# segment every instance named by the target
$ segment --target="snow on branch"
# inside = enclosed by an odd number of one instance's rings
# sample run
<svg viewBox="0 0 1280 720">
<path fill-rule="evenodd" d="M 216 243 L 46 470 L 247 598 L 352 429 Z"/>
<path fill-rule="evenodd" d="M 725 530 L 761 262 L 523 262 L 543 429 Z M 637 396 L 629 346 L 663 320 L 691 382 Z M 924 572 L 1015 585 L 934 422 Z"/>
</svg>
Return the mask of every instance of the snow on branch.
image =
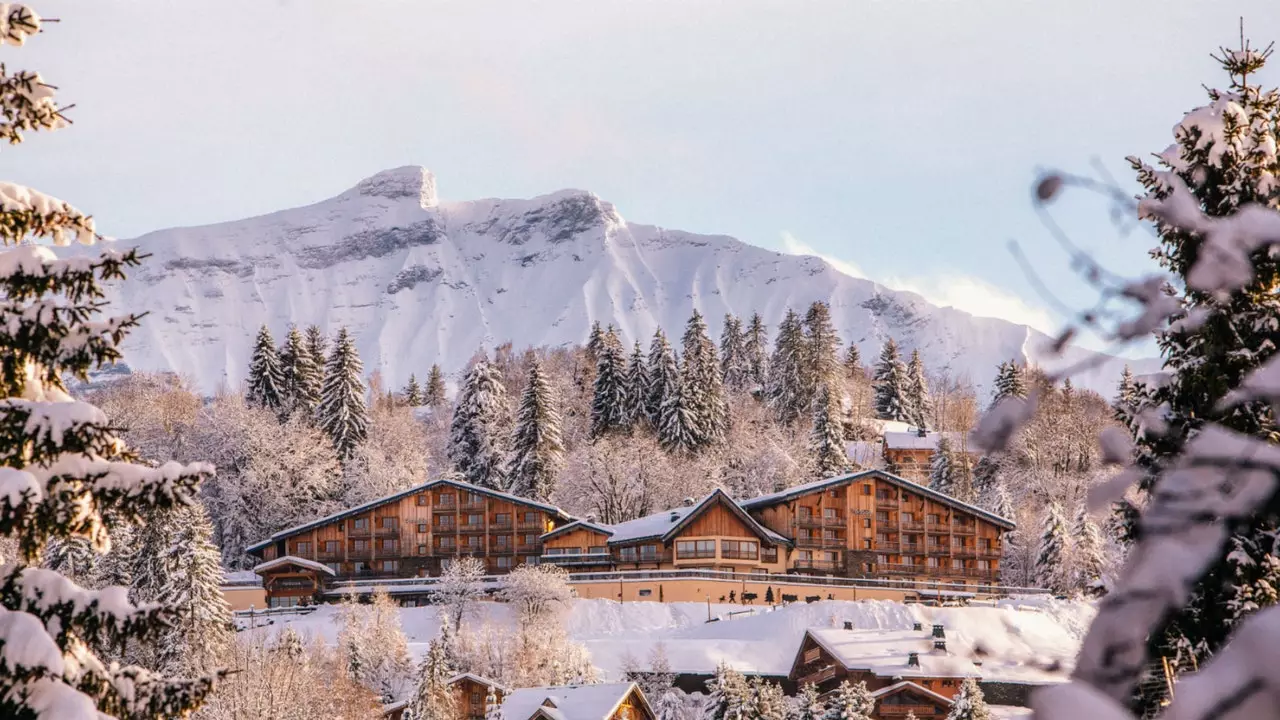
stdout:
<svg viewBox="0 0 1280 720">
<path fill-rule="evenodd" d="M 42 22 L 40 16 L 28 6 L 20 3 L 0 3 L 0 44 L 10 44 L 16 46 L 22 46 L 30 36 L 40 32 Z"/>
</svg>

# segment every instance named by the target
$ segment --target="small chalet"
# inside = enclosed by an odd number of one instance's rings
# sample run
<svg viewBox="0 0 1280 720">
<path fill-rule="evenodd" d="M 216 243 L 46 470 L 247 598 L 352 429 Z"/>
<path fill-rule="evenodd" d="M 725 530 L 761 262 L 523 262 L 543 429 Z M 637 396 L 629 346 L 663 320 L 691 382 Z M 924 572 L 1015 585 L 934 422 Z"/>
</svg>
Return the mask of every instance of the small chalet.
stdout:
<svg viewBox="0 0 1280 720">
<path fill-rule="evenodd" d="M 525 688 L 512 691 L 502 704 L 502 717 L 507 720 L 656 720 L 656 716 L 638 685 L 633 683 L 623 683 Z"/>
<path fill-rule="evenodd" d="M 929 477 L 933 456 L 943 438 L 948 441 L 953 452 L 967 454 L 972 465 L 978 461 L 979 455 L 975 445 L 965 433 L 955 432 L 933 432 L 917 428 L 913 428 L 903 432 L 887 431 L 883 433 L 883 450 L 885 463 L 896 474 L 911 480 L 924 481 Z"/>
<path fill-rule="evenodd" d="M 799 686 L 813 684 L 824 694 L 835 690 L 842 681 L 864 682 L 877 699 L 875 718 L 886 720 L 905 717 L 909 711 L 922 720 L 945 717 L 964 677 L 981 677 L 981 668 L 971 660 L 948 651 L 945 631 L 942 625 L 934 625 L 927 631 L 918 624 L 911 631 L 865 630 L 825 628 L 806 631 L 789 678 Z"/>
<path fill-rule="evenodd" d="M 509 692 L 507 688 L 490 679 L 469 673 L 463 673 L 454 676 L 447 681 L 448 686 L 452 688 L 458 701 L 459 717 L 463 720 L 484 720 L 486 713 L 486 701 L 491 691 L 499 703 L 503 701 Z"/>
</svg>

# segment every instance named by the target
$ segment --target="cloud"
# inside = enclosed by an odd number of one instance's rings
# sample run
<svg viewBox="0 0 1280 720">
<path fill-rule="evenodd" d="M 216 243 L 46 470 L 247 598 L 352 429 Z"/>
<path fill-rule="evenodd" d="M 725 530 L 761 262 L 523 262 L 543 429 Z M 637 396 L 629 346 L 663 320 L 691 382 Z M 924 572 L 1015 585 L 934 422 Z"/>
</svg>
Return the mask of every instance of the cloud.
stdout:
<svg viewBox="0 0 1280 720">
<path fill-rule="evenodd" d="M 783 249 L 789 254 L 819 257 L 844 274 L 863 279 L 872 279 L 892 289 L 913 292 L 920 295 L 934 305 L 954 308 L 976 316 L 997 318 L 1032 327 L 1052 336 L 1061 330 L 1060 322 L 1044 309 L 1031 304 L 1014 294 L 975 277 L 963 275 L 893 276 L 880 279 L 869 278 L 857 265 L 817 251 L 785 230 L 782 235 Z"/>
</svg>

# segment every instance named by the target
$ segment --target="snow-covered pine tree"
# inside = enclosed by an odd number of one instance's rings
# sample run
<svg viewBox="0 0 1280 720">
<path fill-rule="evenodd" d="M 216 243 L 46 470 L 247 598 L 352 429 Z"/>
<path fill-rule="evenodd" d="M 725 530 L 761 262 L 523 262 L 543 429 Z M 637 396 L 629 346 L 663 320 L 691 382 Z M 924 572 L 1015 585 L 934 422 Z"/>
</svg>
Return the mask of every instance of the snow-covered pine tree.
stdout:
<svg viewBox="0 0 1280 720">
<path fill-rule="evenodd" d="M 140 320 L 135 314 L 101 319 L 104 281 L 123 279 L 125 270 L 141 264 L 137 250 L 110 249 L 97 258 L 58 259 L 49 245 L 93 244 L 98 238 L 92 219 L 63 201 L 17 184 L 0 183 L 0 344 L 0 533 L 8 553 L 0 564 L 0 716 L 21 719 L 99 720 L 105 717 L 180 717 L 199 705 L 216 679 L 172 680 L 137 667 L 109 664 L 98 658 L 92 648 L 115 647 L 127 641 L 147 642 L 173 618 L 173 609 L 158 605 L 134 608 L 121 588 L 87 590 L 38 563 L 50 540 L 87 539 L 98 554 L 109 551 L 109 530 L 153 510 L 193 503 L 197 484 L 214 471 L 208 464 L 142 466 L 115 435 L 104 412 L 67 394 L 64 377 L 88 381 L 88 372 L 121 359 L 119 345 Z M 54 98 L 55 89 L 34 72 L 0 70 L 0 138 L 13 145 L 23 142 L 23 133 L 59 129 L 67 125 Z M 6 4 L 0 43 L 18 46 L 41 31 L 41 18 L 26 5 Z"/>
<path fill-rule="evenodd" d="M 251 404 L 276 410 L 280 410 L 284 404 L 286 395 L 284 372 L 278 352 L 268 326 L 262 325 L 257 335 L 251 357 L 247 381 L 246 398 Z"/>
<path fill-rule="evenodd" d="M 790 720 L 826 720 L 826 707 L 822 702 L 817 688 L 813 683 L 806 683 L 798 692 L 795 699 L 795 709 Z"/>
<path fill-rule="evenodd" d="M 1067 559 L 1069 541 L 1066 524 L 1062 514 L 1062 506 L 1056 501 L 1051 501 L 1048 505 L 1042 527 L 1042 531 L 1035 564 L 1034 573 L 1037 584 L 1059 594 L 1065 594 L 1069 589 L 1064 564 Z"/>
<path fill-rule="evenodd" d="M 317 424 L 330 438 L 339 457 L 344 462 L 350 458 L 358 445 L 366 439 L 368 430 L 368 409 L 365 402 L 365 386 L 362 378 L 363 366 L 354 343 L 346 328 L 342 326 L 335 341 L 333 350 L 327 362 L 319 403 L 316 409 Z"/>
<path fill-rule="evenodd" d="M 679 380 L 679 367 L 673 351 L 663 331 L 659 328 L 655 333 L 651 343 L 647 361 L 649 378 L 649 386 L 646 401 L 646 412 L 653 428 L 661 428 L 663 408 L 668 398 L 672 397 Z"/>
<path fill-rule="evenodd" d="M 412 372 L 402 393 L 405 403 L 410 407 L 418 407 L 424 404 L 422 389 L 415 376 Z"/>
<path fill-rule="evenodd" d="M 663 403 L 658 426 L 658 440 L 663 449 L 670 453 L 688 455 L 700 448 L 698 430 L 696 418 L 685 403 L 683 382 L 680 377 L 676 377 Z"/>
<path fill-rule="evenodd" d="M 747 380 L 753 392 L 762 391 L 766 384 L 768 363 L 768 345 L 767 330 L 759 313 L 753 313 L 743 334 L 744 350 L 744 358 L 746 370 Z"/>
<path fill-rule="evenodd" d="M 591 411 L 591 422 L 590 435 L 593 440 L 609 433 L 623 431 L 629 426 L 626 420 L 627 404 L 627 368 L 621 345 L 611 326 L 597 355 L 596 373 Z"/>
<path fill-rule="evenodd" d="M 323 377 L 321 366 L 316 364 L 307 341 L 296 327 L 291 325 L 284 345 L 280 351 L 280 362 L 282 370 L 283 412 L 287 414 L 297 412 L 309 417 L 313 415 L 315 408 L 318 404 Z"/>
<path fill-rule="evenodd" d="M 787 701 L 780 685 L 767 681 L 757 675 L 753 677 L 750 683 L 750 687 L 752 694 L 752 714 L 748 716 L 756 720 L 787 720 Z"/>
<path fill-rule="evenodd" d="M 430 369 L 428 376 L 428 380 L 423 395 L 423 404 L 436 409 L 442 409 L 445 405 L 446 399 L 446 388 L 442 372 L 438 364 L 433 364 Z"/>
<path fill-rule="evenodd" d="M 636 341 L 626 369 L 624 413 L 627 425 L 632 428 L 640 426 L 648 425 L 647 401 L 651 383 L 647 364 L 640 343 Z"/>
<path fill-rule="evenodd" d="M 751 717 L 742 711 L 751 704 L 750 687 L 743 675 L 722 662 L 716 669 L 714 676 L 707 683 L 708 693 L 703 705 L 701 720 L 746 720 Z"/>
<path fill-rule="evenodd" d="M 1130 366 L 1126 364 L 1123 369 L 1121 377 L 1117 387 L 1117 395 L 1113 402 L 1113 406 L 1118 412 L 1120 408 L 1128 408 L 1134 405 L 1136 385 Z"/>
<path fill-rule="evenodd" d="M 495 690 L 491 685 L 485 699 L 485 713 L 484 720 L 505 720 L 502 708 L 502 704 L 497 698 Z"/>
<path fill-rule="evenodd" d="M 973 677 L 966 677 L 962 682 L 958 692 L 954 697 L 951 708 L 945 720 L 990 720 L 991 716 L 982 691 Z"/>
<path fill-rule="evenodd" d="M 940 437 L 937 447 L 932 455 L 929 479 L 929 487 L 938 492 L 954 497 L 956 476 L 955 459 L 949 438 L 945 436 Z"/>
<path fill-rule="evenodd" d="M 1087 503 L 1081 503 L 1071 530 L 1071 537 L 1074 543 L 1074 584 L 1076 589 L 1088 596 L 1099 596 L 1105 593 L 1103 574 L 1105 566 L 1105 550 L 1101 531 L 1089 513 Z"/>
<path fill-rule="evenodd" d="M 601 353 L 606 344 L 606 335 L 598 320 L 592 323 L 590 330 L 586 348 L 589 360 L 593 365 L 598 363 Z"/>
<path fill-rule="evenodd" d="M 171 584 L 158 599 L 180 611 L 175 625 L 162 636 L 168 641 L 161 656 L 162 666 L 186 675 L 210 672 L 232 639 L 232 612 L 221 589 L 223 584 L 223 566 L 220 552 L 213 542 L 213 527 L 202 505 L 196 504 L 175 510 L 175 523 L 170 545 L 166 552 Z"/>
<path fill-rule="evenodd" d="M 1016 359 L 1000 363 L 993 385 L 994 386 L 991 407 L 993 407 L 1006 397 L 1027 398 L 1027 391 L 1024 368 L 1018 364 Z"/>
<path fill-rule="evenodd" d="M 918 350 L 913 350 L 907 369 L 907 394 L 911 418 L 909 422 L 919 428 L 928 429 L 934 408 L 923 363 Z"/>
<path fill-rule="evenodd" d="M 59 574 L 83 586 L 91 587 L 99 557 L 88 538 L 74 536 L 69 538 L 51 540 L 46 546 L 42 559 L 42 566 Z"/>
<path fill-rule="evenodd" d="M 874 403 L 877 414 L 882 419 L 907 422 L 911 422 L 907 370 L 901 360 L 896 342 L 890 337 L 882 347 L 881 355 L 876 367 L 874 375 L 875 398 Z"/>
<path fill-rule="evenodd" d="M 726 388 L 735 392 L 743 391 L 748 386 L 748 363 L 746 343 L 740 319 L 731 314 L 725 314 L 720 344 L 721 375 Z"/>
<path fill-rule="evenodd" d="M 442 637 L 438 636 L 429 641 L 428 649 L 419 666 L 415 690 L 405 711 L 404 720 L 457 720 L 459 710 L 456 693 L 448 684 L 448 680 L 454 675 L 454 669 L 450 663 Z"/>
<path fill-rule="evenodd" d="M 695 450 L 717 444 L 723 440 L 728 427 L 728 407 L 720 367 L 717 348 L 708 336 L 706 323 L 700 313 L 695 308 L 686 328 L 682 341 L 683 348 L 680 386 L 683 405 L 688 411 L 693 422 L 691 429 Z"/>
<path fill-rule="evenodd" d="M 305 333 L 305 343 L 313 364 L 317 369 L 322 378 L 328 355 L 328 339 L 319 326 L 313 324 L 307 327 Z"/>
<path fill-rule="evenodd" d="M 774 349 L 769 362 L 766 392 L 767 402 L 779 422 L 785 425 L 791 425 L 806 412 L 803 384 L 805 372 L 805 342 L 803 325 L 798 315 L 789 308 L 778 328 Z"/>
<path fill-rule="evenodd" d="M 843 367 L 846 378 L 851 379 L 855 378 L 863 372 L 861 360 L 860 352 L 856 344 L 851 342 L 847 348 L 843 362 Z"/>
<path fill-rule="evenodd" d="M 539 359 L 535 356 L 530 364 L 526 385 L 518 410 L 512 440 L 512 463 L 508 474 L 511 493 L 543 502 L 549 501 L 556 477 L 563 464 L 564 448 L 561 431 L 561 417 L 551 387 L 546 378 Z"/>
<path fill-rule="evenodd" d="M 804 334 L 804 357 L 802 381 L 802 399 L 805 409 L 809 407 L 816 398 L 820 387 L 824 385 L 834 388 L 840 372 L 839 350 L 840 340 L 832 321 L 829 307 L 825 302 L 817 301 L 810 305 L 803 320 Z"/>
<path fill-rule="evenodd" d="M 871 720 L 875 705 L 875 701 L 867 687 L 865 682 L 852 683 L 848 680 L 843 680 L 828 701 L 826 719 L 831 720 Z"/>
<path fill-rule="evenodd" d="M 838 401 L 830 391 L 828 385 L 824 383 L 818 390 L 818 395 L 813 405 L 813 423 L 810 440 L 810 449 L 813 455 L 815 478 L 827 478 L 839 475 L 846 471 L 849 465 L 842 432 L 842 425 Z"/>
<path fill-rule="evenodd" d="M 504 473 L 507 445 L 505 436 L 508 414 L 506 390 L 498 370 L 483 355 L 469 371 L 459 392 L 450 431 L 450 439 L 447 451 L 448 458 L 466 481 L 480 486 L 501 490 L 508 489 Z"/>
</svg>

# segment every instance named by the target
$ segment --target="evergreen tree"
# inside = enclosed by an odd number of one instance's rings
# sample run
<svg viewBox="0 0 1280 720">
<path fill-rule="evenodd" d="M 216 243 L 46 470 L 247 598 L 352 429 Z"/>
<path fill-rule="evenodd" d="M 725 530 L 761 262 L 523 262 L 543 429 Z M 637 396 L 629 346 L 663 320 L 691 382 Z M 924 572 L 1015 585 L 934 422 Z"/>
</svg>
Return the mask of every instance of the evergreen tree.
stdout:
<svg viewBox="0 0 1280 720">
<path fill-rule="evenodd" d="M 406 404 L 410 407 L 418 407 L 424 404 L 422 389 L 417 380 L 415 375 L 411 374 L 405 387 L 402 393 Z"/>
<path fill-rule="evenodd" d="M 89 586 L 92 582 L 98 562 L 98 555 L 89 539 L 77 535 L 66 539 L 57 538 L 50 541 L 46 547 L 42 560 L 43 567 L 53 571 L 79 584 Z"/>
<path fill-rule="evenodd" d="M 1129 365 L 1126 364 L 1123 369 L 1120 381 L 1117 388 L 1117 395 L 1112 405 L 1117 409 L 1132 407 L 1134 403 L 1136 387 L 1134 378 Z"/>
<path fill-rule="evenodd" d="M 701 720 L 745 720 L 752 717 L 747 711 L 752 704 L 751 689 L 743 675 L 722 662 L 717 668 L 712 679 L 707 681 L 708 694 L 703 706 Z"/>
<path fill-rule="evenodd" d="M 742 391 L 747 387 L 749 380 L 749 367 L 747 353 L 746 338 L 743 333 L 741 322 L 737 317 L 726 313 L 721 338 L 720 352 L 721 358 L 721 373 L 725 386 L 732 391 Z"/>
<path fill-rule="evenodd" d="M 419 666 L 416 687 L 405 712 L 405 720 L 455 720 L 459 711 L 456 695 L 448 682 L 455 672 L 449 661 L 442 638 L 438 636 L 429 642 L 428 649 Z"/>
<path fill-rule="evenodd" d="M 962 682 L 958 691 L 953 700 L 952 706 L 945 720 L 990 720 L 991 716 L 982 691 L 973 677 L 966 677 Z"/>
<path fill-rule="evenodd" d="M 803 325 L 798 315 L 789 308 L 778 328 L 774 350 L 769 362 L 769 376 L 766 390 L 767 400 L 779 422 L 785 425 L 792 425 L 806 410 L 803 386 L 805 371 L 805 342 Z"/>
<path fill-rule="evenodd" d="M 955 458 L 951 446 L 949 438 L 942 436 L 939 440 L 937 447 L 932 455 L 929 479 L 929 487 L 938 492 L 954 497 L 956 474 L 954 463 Z"/>
<path fill-rule="evenodd" d="M 683 350 L 680 385 L 682 406 L 688 411 L 692 422 L 691 431 L 695 450 L 722 442 L 728 427 L 727 404 L 716 345 L 709 338 L 706 325 L 700 313 L 695 309 L 687 325 L 682 341 Z"/>
<path fill-rule="evenodd" d="M 907 394 L 910 416 L 910 422 L 918 428 L 927 429 L 929 425 L 929 420 L 933 413 L 933 404 L 923 364 L 918 351 L 914 349 L 907 370 Z"/>
<path fill-rule="evenodd" d="M 842 433 L 839 405 L 825 383 L 820 388 L 814 406 L 810 448 L 814 456 L 815 476 L 819 478 L 835 477 L 848 469 L 848 460 Z"/>
<path fill-rule="evenodd" d="M 653 336 L 648 357 L 648 367 L 649 385 L 646 403 L 646 410 L 650 423 L 656 428 L 661 428 L 663 423 L 663 408 L 668 399 L 673 396 L 679 381 L 679 368 L 674 354 L 662 330 L 658 329 Z"/>
<path fill-rule="evenodd" d="M 700 439 L 696 418 L 685 402 L 683 381 L 677 377 L 663 404 L 658 425 L 658 439 L 660 444 L 667 452 L 679 454 L 689 454 L 695 452 L 700 446 Z"/>
<path fill-rule="evenodd" d="M 846 351 L 843 365 L 846 377 L 850 379 L 858 377 L 863 371 L 859 349 L 855 343 L 850 343 Z"/>
<path fill-rule="evenodd" d="M 651 384 L 648 368 L 640 343 L 636 341 L 626 370 L 624 411 L 625 421 L 628 427 L 634 427 L 647 424 L 648 420 L 647 405 L 649 392 Z"/>
<path fill-rule="evenodd" d="M 908 392 L 908 378 L 907 371 L 901 360 L 896 342 L 891 338 L 884 344 L 874 375 L 875 399 L 875 409 L 880 418 L 888 420 L 912 422 L 911 407 Z"/>
<path fill-rule="evenodd" d="M 306 340 L 296 326 L 291 326 L 284 345 L 280 352 L 280 362 L 282 369 L 283 410 L 287 413 L 299 412 L 309 417 L 313 414 L 318 404 L 322 382 L 321 366 L 315 363 L 312 353 Z"/>
<path fill-rule="evenodd" d="M 1027 389 L 1025 381 L 1024 370 L 1015 359 L 999 364 L 997 375 L 994 381 L 994 387 L 991 408 L 1007 397 L 1027 398 Z"/>
<path fill-rule="evenodd" d="M 1103 541 L 1101 531 L 1088 512 L 1087 504 L 1082 503 L 1074 521 L 1071 534 L 1075 544 L 1074 558 L 1075 562 L 1075 586 L 1082 592 L 1088 595 L 1097 596 L 1103 594 L 1105 590 L 1102 576 L 1105 563 Z"/>
<path fill-rule="evenodd" d="M 607 340 L 605 333 L 598 321 L 594 321 L 591 326 L 586 347 L 589 361 L 594 365 L 598 362 Z"/>
<path fill-rule="evenodd" d="M 596 374 L 591 412 L 591 438 L 596 439 L 608 433 L 627 429 L 627 376 L 626 361 L 622 354 L 622 349 L 611 326 L 597 356 Z"/>
<path fill-rule="evenodd" d="M 173 628 L 166 632 L 165 661 L 162 666 L 184 674 L 209 672 L 232 639 L 232 614 L 222 590 L 224 576 L 221 553 L 213 542 L 213 527 L 202 505 L 196 504 L 176 511 L 174 530 L 165 558 L 169 565 L 170 587 L 157 599 L 179 610 L 179 616 Z"/>
<path fill-rule="evenodd" d="M 787 720 L 787 703 L 780 685 L 765 680 L 758 675 L 752 678 L 750 685 L 752 696 L 752 712 L 750 716 L 753 720 Z"/>
<path fill-rule="evenodd" d="M 446 390 L 443 375 L 438 364 L 433 364 L 430 369 L 427 383 L 423 397 L 423 404 L 433 408 L 439 409 L 444 407 L 446 400 Z"/>
<path fill-rule="evenodd" d="M 562 465 L 564 449 L 561 432 L 561 417 L 556 407 L 556 402 L 538 359 L 534 357 L 529 370 L 526 386 L 518 410 L 512 444 L 513 461 L 509 473 L 511 491 L 515 494 L 544 502 L 548 501 L 554 486 L 555 477 Z"/>
<path fill-rule="evenodd" d="M 502 704 L 497 698 L 495 690 L 491 685 L 485 699 L 485 720 L 506 720 L 502 710 Z"/>
<path fill-rule="evenodd" d="M 263 324 L 257 335 L 250 363 L 246 394 L 246 400 L 252 404 L 262 407 L 278 410 L 285 404 L 285 378 L 279 355 L 269 329 Z"/>
<path fill-rule="evenodd" d="M 837 688 L 828 702 L 826 720 L 871 720 L 875 705 L 875 701 L 865 683 L 861 681 L 855 684 L 845 679 Z"/>
<path fill-rule="evenodd" d="M 328 342 L 326 337 L 319 327 L 315 325 L 311 325 L 307 327 L 305 334 L 305 344 L 308 350 L 313 365 L 319 370 L 324 368 L 328 354 Z"/>
<path fill-rule="evenodd" d="M 744 362 L 746 370 L 747 382 L 754 388 L 764 389 L 766 383 L 768 363 L 767 361 L 768 345 L 767 330 L 759 313 L 753 313 L 743 335 L 744 353 Z"/>
<path fill-rule="evenodd" d="M 834 384 L 839 375 L 840 369 L 839 352 L 840 340 L 832 322 L 829 307 L 825 302 L 818 301 L 811 304 L 803 321 L 805 340 L 801 401 L 806 408 L 815 400 L 821 386 L 836 387 Z"/>
<path fill-rule="evenodd" d="M 467 482 L 492 489 L 507 490 L 503 471 L 506 448 L 504 429 L 508 415 L 506 392 L 498 369 L 489 363 L 486 357 L 481 357 L 470 370 L 459 393 L 451 426 L 447 456 Z"/>
<path fill-rule="evenodd" d="M 796 696 L 795 710 L 791 720 L 826 720 L 826 709 L 820 698 L 817 688 L 814 684 L 810 683 L 804 685 Z"/>
<path fill-rule="evenodd" d="M 138 314 L 102 318 L 105 281 L 119 280 L 142 260 L 136 250 L 113 249 L 101 255 L 59 259 L 53 249 L 77 240 L 88 246 L 99 240 L 93 220 L 66 203 L 26 187 L 6 183 L 0 208 L 0 400 L 0 482 L 5 489 L 0 503 L 0 534 L 5 550 L 0 579 L 0 718 L 182 717 L 199 706 L 217 679 L 175 680 L 99 659 L 94 649 L 147 642 L 176 617 L 174 609 L 159 604 L 135 608 L 114 589 L 86 590 L 53 570 L 37 566 L 50 541 L 88 540 L 95 553 L 108 552 L 111 530 L 155 510 L 194 503 L 199 482 L 212 472 L 211 465 L 170 463 L 161 468 L 144 467 L 115 434 L 113 426 L 98 409 L 70 397 L 64 377 L 88 382 L 90 372 L 121 360 L 120 343 L 140 323 Z M 10 146 L 22 143 L 25 134 L 67 127 L 55 97 L 57 89 L 29 70 L 5 74 L 6 91 L 0 94 L 0 135 Z M 8 6 L 1 41 L 16 46 L 39 39 L 43 21 L 24 5 Z"/>
<path fill-rule="evenodd" d="M 1068 542 L 1067 529 L 1062 513 L 1061 505 L 1055 501 L 1049 502 L 1042 528 L 1042 533 L 1034 569 L 1036 581 L 1039 585 L 1059 594 L 1064 594 L 1069 590 L 1064 570 Z"/>
<path fill-rule="evenodd" d="M 1004 455 L 997 453 L 990 453 L 979 459 L 973 469 L 972 476 L 973 493 L 987 507 L 986 503 L 995 487 L 1003 484 L 1003 477 Z"/>
<path fill-rule="evenodd" d="M 333 350 L 326 365 L 320 400 L 316 410 L 318 425 L 329 436 L 340 459 L 347 461 L 358 447 L 366 439 L 368 430 L 368 411 L 365 401 L 365 387 L 362 379 L 363 366 L 353 341 L 345 327 L 339 330 Z"/>
<path fill-rule="evenodd" d="M 1161 470 L 1181 455 L 1186 442 L 1208 423 L 1274 443 L 1278 431 L 1274 410 L 1261 402 L 1239 405 L 1223 401 L 1255 369 L 1268 362 L 1276 352 L 1276 319 L 1280 314 L 1280 258 L 1267 242 L 1250 249 L 1251 280 L 1224 298 L 1187 281 L 1190 269 L 1200 255 L 1204 239 L 1199 230 L 1156 221 L 1159 244 L 1152 254 L 1177 280 L 1171 284 L 1186 313 L 1204 313 L 1203 321 L 1184 328 L 1178 323 L 1157 334 L 1167 378 L 1157 387 L 1143 388 L 1141 405 L 1161 408 L 1168 433 L 1137 433 L 1138 464 L 1147 471 L 1138 489 L 1150 493 Z M 1274 150 L 1280 121 L 1280 93 L 1252 79 L 1263 70 L 1270 52 L 1223 50 L 1217 58 L 1230 79 L 1227 90 L 1208 89 L 1208 106 L 1193 110 L 1174 129 L 1174 144 L 1160 154 L 1158 168 L 1136 157 L 1129 159 L 1149 201 L 1168 197 L 1176 180 L 1188 188 L 1198 210 L 1213 218 L 1222 218 L 1253 204 L 1273 209 L 1280 207 L 1280 186 Z M 1273 494 L 1268 504 L 1246 522 L 1230 528 L 1232 536 L 1219 561 L 1201 579 L 1188 604 L 1151 637 L 1151 656 L 1177 656 L 1185 660 L 1189 648 L 1201 664 L 1224 644 L 1246 612 L 1259 604 L 1238 602 L 1244 596 L 1267 597 L 1268 558 L 1276 553 L 1277 519 L 1280 515 L 1280 495 Z M 1157 706 L 1164 688 L 1154 688 L 1154 693 L 1142 699 L 1140 711 Z M 1124 516 L 1130 526 L 1138 512 L 1130 506 Z"/>
</svg>

